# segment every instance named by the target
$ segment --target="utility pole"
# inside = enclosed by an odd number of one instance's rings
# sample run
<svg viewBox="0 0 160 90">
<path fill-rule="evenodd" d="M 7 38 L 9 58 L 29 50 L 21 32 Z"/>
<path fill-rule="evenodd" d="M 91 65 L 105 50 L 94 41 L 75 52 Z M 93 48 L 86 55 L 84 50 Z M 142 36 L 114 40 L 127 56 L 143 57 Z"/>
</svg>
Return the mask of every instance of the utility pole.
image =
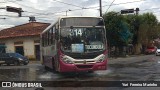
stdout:
<svg viewBox="0 0 160 90">
<path fill-rule="evenodd" d="M 67 10 L 66 12 L 66 17 L 67 15 Z"/>
<path fill-rule="evenodd" d="M 103 1 L 99 0 L 100 10 L 99 8 L 100 12 L 100 17 L 102 17 L 102 2 Z"/>
<path fill-rule="evenodd" d="M 139 8 L 135 8 L 137 9 L 134 11 L 136 11 L 136 15 L 140 14 L 139 13 Z"/>
<path fill-rule="evenodd" d="M 134 47 L 135 45 L 135 53 L 141 53 L 140 49 L 141 47 L 140 47 L 138 46 L 142 44 L 138 42 L 139 40 L 140 34 L 139 36 L 140 31 L 139 30 L 140 22 L 138 18 L 135 18 L 134 26 L 135 32 L 135 40 L 134 45 L 135 43 Z M 136 14 L 134 15 L 138 16 L 139 12 L 139 8 L 136 8 L 135 10 Z M 142 52 L 144 52 L 143 49 Z M 143 48 L 144 48 L 143 46 L 142 49 Z"/>
</svg>

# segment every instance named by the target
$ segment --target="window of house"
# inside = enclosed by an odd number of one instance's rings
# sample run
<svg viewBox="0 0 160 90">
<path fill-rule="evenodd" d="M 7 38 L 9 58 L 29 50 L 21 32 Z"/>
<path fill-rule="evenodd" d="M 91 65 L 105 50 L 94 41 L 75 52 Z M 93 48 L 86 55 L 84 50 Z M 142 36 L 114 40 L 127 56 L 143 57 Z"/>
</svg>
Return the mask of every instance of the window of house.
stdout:
<svg viewBox="0 0 160 90">
<path fill-rule="evenodd" d="M 21 41 L 17 41 L 19 42 L 14 42 L 14 45 L 22 45 L 24 43 Z"/>
</svg>

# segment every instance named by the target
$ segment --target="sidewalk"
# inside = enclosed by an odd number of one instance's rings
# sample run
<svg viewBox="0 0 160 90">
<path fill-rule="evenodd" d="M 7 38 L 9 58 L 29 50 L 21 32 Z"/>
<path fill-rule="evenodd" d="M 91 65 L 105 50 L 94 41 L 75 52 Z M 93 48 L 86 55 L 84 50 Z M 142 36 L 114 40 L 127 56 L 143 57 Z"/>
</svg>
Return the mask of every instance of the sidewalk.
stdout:
<svg viewBox="0 0 160 90">
<path fill-rule="evenodd" d="M 31 60 L 30 59 L 29 64 L 35 64 L 33 63 L 40 64 L 41 64 L 41 61 L 38 61 L 34 60 L 36 61 Z"/>
</svg>

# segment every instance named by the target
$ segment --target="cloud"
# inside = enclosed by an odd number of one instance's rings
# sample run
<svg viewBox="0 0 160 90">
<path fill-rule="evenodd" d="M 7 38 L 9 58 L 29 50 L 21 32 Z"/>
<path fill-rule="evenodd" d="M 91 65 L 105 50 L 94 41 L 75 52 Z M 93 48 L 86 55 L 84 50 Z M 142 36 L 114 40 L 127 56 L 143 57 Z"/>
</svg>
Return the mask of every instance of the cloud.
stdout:
<svg viewBox="0 0 160 90">
<path fill-rule="evenodd" d="M 61 16 L 65 16 L 66 14 L 70 16 L 99 16 L 99 0 L 1 0 L 0 2 L 6 2 L 4 3 L 0 3 L 0 7 L 12 6 L 15 7 L 21 7 L 25 12 L 22 13 L 22 16 L 29 16 L 27 17 L 20 17 L 19 18 L 17 13 L 9 12 L 8 12 L 5 10 L 0 9 L 0 18 L 4 18 L 2 17 L 8 18 L 4 20 L 0 19 L 0 25 L 19 25 L 24 23 L 28 23 L 29 18 L 28 17 L 30 16 L 35 16 L 37 21 L 40 22 L 45 22 L 49 23 L 54 22 L 55 19 Z M 115 0 L 113 4 L 109 9 L 108 11 L 117 11 L 117 12 L 123 9 L 136 8 L 140 8 L 140 14 L 141 13 L 150 12 L 156 12 L 155 15 L 157 15 L 157 17 L 160 21 L 159 13 L 159 10 L 157 9 L 146 10 L 145 9 L 160 7 L 159 4 L 160 4 L 160 0 Z M 102 0 L 102 4 L 103 8 L 102 9 L 104 14 L 113 0 Z M 83 8 L 91 8 L 89 9 L 81 9 Z M 134 2 L 132 3 L 127 3 L 128 2 Z M 126 4 L 122 4 L 122 3 L 126 3 Z M 141 11 L 142 10 L 144 10 L 146 11 Z M 115 5 L 116 4 L 118 5 Z M 6 15 L 8 16 L 5 16 Z"/>
<path fill-rule="evenodd" d="M 16 25 L 0 25 L 0 30 L 11 27 L 14 27 Z"/>
</svg>

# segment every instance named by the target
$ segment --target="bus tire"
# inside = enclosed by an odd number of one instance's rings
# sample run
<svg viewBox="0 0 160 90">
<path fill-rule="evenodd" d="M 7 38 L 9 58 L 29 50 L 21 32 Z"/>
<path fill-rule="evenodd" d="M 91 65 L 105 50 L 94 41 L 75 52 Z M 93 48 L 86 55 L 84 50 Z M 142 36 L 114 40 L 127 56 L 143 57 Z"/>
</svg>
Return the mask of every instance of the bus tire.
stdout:
<svg viewBox="0 0 160 90">
<path fill-rule="evenodd" d="M 54 59 L 53 57 L 52 62 L 53 72 L 58 73 L 58 70 L 57 72 Z"/>
<path fill-rule="evenodd" d="M 53 71 L 57 71 L 56 70 L 54 63 L 53 62 L 52 68 L 53 66 Z"/>
<path fill-rule="evenodd" d="M 46 66 L 44 66 L 45 70 L 46 70 L 50 69 Z"/>
</svg>

